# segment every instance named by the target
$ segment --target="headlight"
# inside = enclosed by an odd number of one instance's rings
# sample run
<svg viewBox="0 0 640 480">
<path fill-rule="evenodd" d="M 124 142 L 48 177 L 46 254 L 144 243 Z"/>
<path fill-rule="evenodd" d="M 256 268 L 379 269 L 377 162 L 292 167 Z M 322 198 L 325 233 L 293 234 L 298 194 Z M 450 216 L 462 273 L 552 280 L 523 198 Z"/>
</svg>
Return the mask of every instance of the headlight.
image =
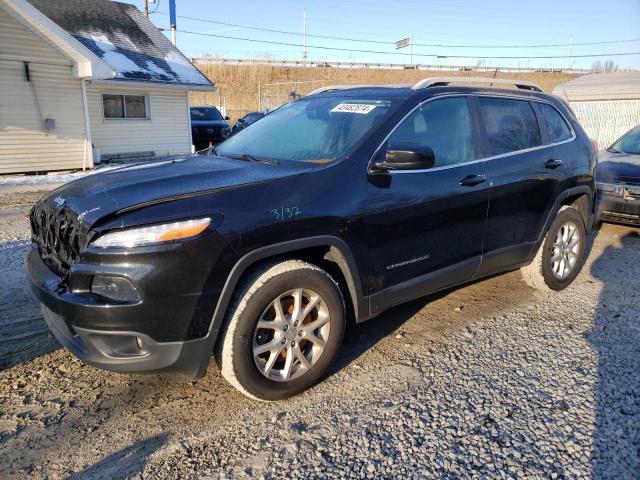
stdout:
<svg viewBox="0 0 640 480">
<path fill-rule="evenodd" d="M 146 227 L 134 228 L 111 232 L 99 237 L 91 245 L 99 248 L 118 247 L 130 248 L 189 238 L 197 235 L 204 231 L 210 224 L 212 218 L 204 218 L 202 219 L 182 221 Z"/>
</svg>

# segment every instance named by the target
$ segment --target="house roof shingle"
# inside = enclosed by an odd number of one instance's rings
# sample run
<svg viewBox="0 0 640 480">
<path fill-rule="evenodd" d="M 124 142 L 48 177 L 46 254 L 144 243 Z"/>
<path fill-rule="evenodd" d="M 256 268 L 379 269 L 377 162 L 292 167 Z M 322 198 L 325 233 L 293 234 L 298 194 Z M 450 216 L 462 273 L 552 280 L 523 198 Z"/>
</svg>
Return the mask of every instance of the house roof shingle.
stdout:
<svg viewBox="0 0 640 480">
<path fill-rule="evenodd" d="M 115 80 L 121 80 L 204 86 L 213 85 L 136 7 L 130 4 L 106 0 L 28 0 L 32 5 L 75 38 L 113 68 L 116 73 Z"/>
</svg>

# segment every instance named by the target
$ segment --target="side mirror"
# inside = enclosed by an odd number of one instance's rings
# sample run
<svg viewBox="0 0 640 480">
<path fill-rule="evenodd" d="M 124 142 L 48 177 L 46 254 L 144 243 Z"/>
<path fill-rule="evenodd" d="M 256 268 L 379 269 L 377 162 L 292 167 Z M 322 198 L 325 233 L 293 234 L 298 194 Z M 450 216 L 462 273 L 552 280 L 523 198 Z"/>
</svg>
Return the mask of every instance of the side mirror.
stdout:
<svg viewBox="0 0 640 480">
<path fill-rule="evenodd" d="M 230 118 L 229 116 L 225 116 L 224 118 L 227 122 Z"/>
<path fill-rule="evenodd" d="M 399 143 L 388 146 L 382 162 L 376 162 L 374 167 L 384 170 L 412 170 L 429 169 L 433 167 L 435 163 L 435 154 L 431 147 L 415 143 Z"/>
</svg>

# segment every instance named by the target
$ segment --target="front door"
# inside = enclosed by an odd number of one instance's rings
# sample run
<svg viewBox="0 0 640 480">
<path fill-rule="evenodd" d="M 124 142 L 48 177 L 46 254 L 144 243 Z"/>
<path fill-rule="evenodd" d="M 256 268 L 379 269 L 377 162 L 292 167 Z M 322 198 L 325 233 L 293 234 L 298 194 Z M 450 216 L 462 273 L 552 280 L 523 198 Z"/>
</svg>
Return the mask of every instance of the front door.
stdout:
<svg viewBox="0 0 640 480">
<path fill-rule="evenodd" d="M 468 96 L 450 96 L 426 101 L 401 122 L 382 147 L 382 154 L 400 144 L 419 144 L 430 147 L 436 155 L 433 168 L 422 170 L 390 170 L 382 174 L 371 174 L 367 194 L 367 212 L 364 223 L 372 263 L 375 267 L 375 276 L 368 281 L 368 293 L 372 295 L 372 314 L 392 305 L 471 278 L 480 264 L 490 192 L 490 183 L 484 162 L 476 160 L 477 144 L 474 124 Z"/>
</svg>

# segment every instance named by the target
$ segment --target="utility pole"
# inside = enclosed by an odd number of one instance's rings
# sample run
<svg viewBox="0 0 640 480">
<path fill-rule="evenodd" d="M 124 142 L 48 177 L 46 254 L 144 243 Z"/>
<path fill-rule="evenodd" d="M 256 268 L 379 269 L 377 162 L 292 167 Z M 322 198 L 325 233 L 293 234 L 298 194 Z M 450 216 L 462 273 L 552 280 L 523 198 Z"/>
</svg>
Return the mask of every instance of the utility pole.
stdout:
<svg viewBox="0 0 640 480">
<path fill-rule="evenodd" d="M 171 40 L 174 46 L 176 45 L 176 30 L 177 26 L 176 15 L 176 0 L 169 0 L 170 21 L 171 31 Z"/>
<path fill-rule="evenodd" d="M 572 68 L 572 59 L 573 39 L 573 35 L 571 35 L 570 38 L 569 48 L 568 59 L 568 70 L 571 70 Z"/>
<path fill-rule="evenodd" d="M 303 11 L 303 36 L 304 38 L 303 42 L 304 46 L 303 57 L 304 62 L 306 63 L 308 58 L 307 51 L 307 11 L 305 8 Z"/>
<path fill-rule="evenodd" d="M 149 15 L 148 0 L 144 0 L 144 14 L 148 19 Z"/>
<path fill-rule="evenodd" d="M 413 69 L 413 33 L 410 38 L 410 64 Z"/>
</svg>

